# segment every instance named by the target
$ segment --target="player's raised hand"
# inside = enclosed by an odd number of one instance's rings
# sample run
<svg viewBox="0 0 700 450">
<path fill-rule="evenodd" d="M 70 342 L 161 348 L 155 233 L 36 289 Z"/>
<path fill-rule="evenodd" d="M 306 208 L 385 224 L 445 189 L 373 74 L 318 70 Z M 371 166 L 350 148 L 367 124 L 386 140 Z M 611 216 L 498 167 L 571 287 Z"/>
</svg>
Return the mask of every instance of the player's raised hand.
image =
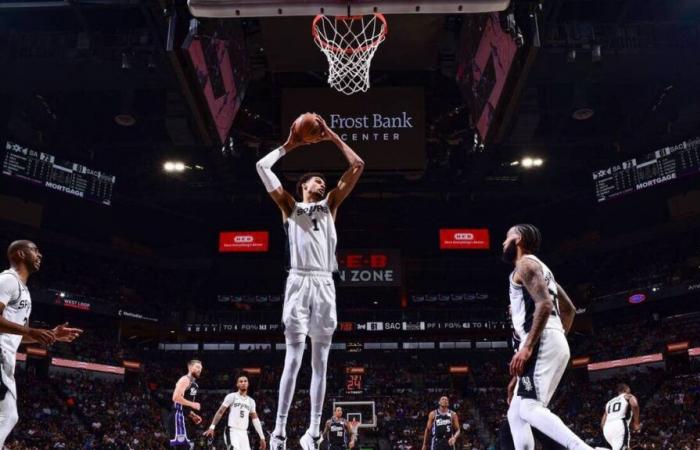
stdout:
<svg viewBox="0 0 700 450">
<path fill-rule="evenodd" d="M 300 146 L 309 144 L 305 142 L 299 130 L 297 130 L 297 121 L 294 121 L 290 127 L 290 132 L 286 142 L 283 144 L 284 148 L 288 151 Z"/>
<path fill-rule="evenodd" d="M 207 429 L 203 434 L 203 436 L 208 437 L 212 437 L 212 439 L 215 435 L 215 430 L 210 428 L 211 429 Z"/>
<path fill-rule="evenodd" d="M 327 141 L 332 140 L 335 134 L 332 129 L 328 126 L 323 118 L 318 114 L 314 113 L 317 121 L 321 130 L 320 137 L 319 141 Z"/>
<path fill-rule="evenodd" d="M 53 334 L 54 333 L 56 341 L 61 342 L 72 342 L 82 334 L 84 330 L 77 328 L 68 328 L 68 321 L 65 324 L 59 325 L 52 329 Z"/>
</svg>

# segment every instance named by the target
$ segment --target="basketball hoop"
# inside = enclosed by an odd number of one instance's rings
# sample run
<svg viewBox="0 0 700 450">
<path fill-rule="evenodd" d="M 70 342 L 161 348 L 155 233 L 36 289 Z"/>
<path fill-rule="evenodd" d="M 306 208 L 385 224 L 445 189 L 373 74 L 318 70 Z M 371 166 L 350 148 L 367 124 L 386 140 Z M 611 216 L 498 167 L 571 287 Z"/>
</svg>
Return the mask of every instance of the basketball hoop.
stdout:
<svg viewBox="0 0 700 450">
<path fill-rule="evenodd" d="M 387 33 L 387 22 L 383 15 L 378 13 L 368 16 L 335 16 L 331 18 L 324 15 L 317 15 L 312 24 L 312 34 L 314 41 L 327 58 L 329 65 L 328 83 L 331 87 L 344 94 L 349 95 L 359 92 L 365 92 L 370 88 L 369 72 L 371 61 L 378 47 L 385 40 Z"/>
</svg>

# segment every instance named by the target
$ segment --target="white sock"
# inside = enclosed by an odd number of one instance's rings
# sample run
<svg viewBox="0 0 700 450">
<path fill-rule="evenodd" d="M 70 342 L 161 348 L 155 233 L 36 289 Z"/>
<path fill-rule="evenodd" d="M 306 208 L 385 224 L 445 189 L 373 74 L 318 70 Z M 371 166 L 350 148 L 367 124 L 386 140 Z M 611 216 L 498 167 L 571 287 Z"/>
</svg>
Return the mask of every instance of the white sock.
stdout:
<svg viewBox="0 0 700 450">
<path fill-rule="evenodd" d="M 507 415 L 509 427 L 510 428 L 515 450 L 534 450 L 535 448 L 534 439 L 530 425 L 520 417 L 520 410 L 521 397 L 513 396 Z"/>
<path fill-rule="evenodd" d="M 283 372 L 280 380 L 277 409 L 276 425 L 272 434 L 275 436 L 286 437 L 286 427 L 289 411 L 294 393 L 296 381 L 299 369 L 301 365 L 304 352 L 305 342 L 299 342 L 297 343 L 287 343 L 286 347 L 285 362 Z"/>
<path fill-rule="evenodd" d="M 16 399 L 12 393 L 8 391 L 5 394 L 5 398 L 0 403 L 0 449 L 3 448 L 5 441 L 18 421 L 18 415 Z"/>
<path fill-rule="evenodd" d="M 331 346 L 331 342 L 320 342 L 312 340 L 312 374 L 310 390 L 310 403 L 311 409 L 309 429 L 307 431 L 313 438 L 318 438 L 320 434 L 320 425 L 326 386 L 326 376 L 329 352 Z"/>
<path fill-rule="evenodd" d="M 581 439 L 566 426 L 559 417 L 554 414 L 547 408 L 542 405 L 539 401 L 531 399 L 521 399 L 519 407 L 520 417 L 524 420 L 544 434 L 565 447 L 570 450 L 594 450 Z"/>
</svg>

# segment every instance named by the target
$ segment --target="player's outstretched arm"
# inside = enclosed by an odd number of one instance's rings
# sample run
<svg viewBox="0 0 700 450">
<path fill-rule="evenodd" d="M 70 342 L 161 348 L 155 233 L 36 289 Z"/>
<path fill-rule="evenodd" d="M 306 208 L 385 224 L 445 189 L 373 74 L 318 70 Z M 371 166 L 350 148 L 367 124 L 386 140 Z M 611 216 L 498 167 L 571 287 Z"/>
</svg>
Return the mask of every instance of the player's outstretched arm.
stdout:
<svg viewBox="0 0 700 450">
<path fill-rule="evenodd" d="M 268 193 L 282 211 L 284 221 L 292 213 L 295 203 L 294 198 L 283 188 L 281 183 L 278 178 L 272 170 L 275 163 L 285 155 L 294 149 L 304 144 L 294 132 L 290 128 L 290 133 L 286 142 L 280 147 L 272 151 L 262 158 L 256 164 L 256 169 Z"/>
<path fill-rule="evenodd" d="M 607 418 L 607 410 L 603 415 L 601 421 L 601 429 L 605 427 L 605 425 Z"/>
<path fill-rule="evenodd" d="M 327 140 L 336 144 L 343 154 L 347 161 L 349 166 L 342 176 L 338 183 L 337 187 L 330 191 L 328 197 L 329 206 L 334 216 L 339 206 L 347 197 L 352 191 L 363 172 L 364 168 L 364 162 L 355 151 L 342 140 L 325 122 L 319 115 L 318 117 L 322 130 L 323 140 Z"/>
<path fill-rule="evenodd" d="M 423 445 L 422 449 L 427 450 L 428 446 L 428 443 L 432 426 L 435 419 L 435 412 L 431 411 L 429 415 L 426 427 L 424 432 Z"/>
<path fill-rule="evenodd" d="M 557 283 L 557 296 L 561 317 L 562 322 L 565 331 L 568 335 L 574 320 L 576 314 L 576 310 L 575 306 L 568 295 L 562 287 Z"/>
<path fill-rule="evenodd" d="M 55 342 L 56 338 L 52 331 L 42 329 L 30 328 L 27 324 L 21 325 L 6 319 L 2 315 L 6 306 L 13 299 L 19 298 L 19 288 L 17 280 L 10 275 L 4 274 L 0 274 L 0 302 L 0 333 L 22 335 L 22 343 L 40 343 L 45 345 L 49 345 Z"/>
<path fill-rule="evenodd" d="M 520 376 L 524 369 L 526 363 L 531 356 L 535 345 L 538 343 L 545 326 L 553 308 L 553 302 L 547 286 L 541 266 L 536 262 L 529 258 L 522 258 L 516 265 L 515 281 L 522 283 L 533 299 L 535 306 L 535 310 L 533 314 L 533 320 L 531 329 L 525 342 L 521 349 L 514 356 L 510 365 L 510 374 Z"/>
</svg>

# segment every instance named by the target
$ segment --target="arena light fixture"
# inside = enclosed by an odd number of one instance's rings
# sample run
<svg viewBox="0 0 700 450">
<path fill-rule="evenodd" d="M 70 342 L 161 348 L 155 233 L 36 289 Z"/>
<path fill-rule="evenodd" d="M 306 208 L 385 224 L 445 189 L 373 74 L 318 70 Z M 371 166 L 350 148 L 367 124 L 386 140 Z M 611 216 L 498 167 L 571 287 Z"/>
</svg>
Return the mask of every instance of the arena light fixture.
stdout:
<svg viewBox="0 0 700 450">
<path fill-rule="evenodd" d="M 166 161 L 163 165 L 163 170 L 168 173 L 180 173 L 184 172 L 187 167 L 182 161 Z"/>
<path fill-rule="evenodd" d="M 522 166 L 526 168 L 530 168 L 533 167 L 534 163 L 533 159 L 530 157 L 526 157 L 522 159 L 521 164 Z"/>
<path fill-rule="evenodd" d="M 541 158 L 537 158 L 533 159 L 533 166 L 537 167 L 541 167 L 543 164 L 543 159 Z"/>
</svg>

